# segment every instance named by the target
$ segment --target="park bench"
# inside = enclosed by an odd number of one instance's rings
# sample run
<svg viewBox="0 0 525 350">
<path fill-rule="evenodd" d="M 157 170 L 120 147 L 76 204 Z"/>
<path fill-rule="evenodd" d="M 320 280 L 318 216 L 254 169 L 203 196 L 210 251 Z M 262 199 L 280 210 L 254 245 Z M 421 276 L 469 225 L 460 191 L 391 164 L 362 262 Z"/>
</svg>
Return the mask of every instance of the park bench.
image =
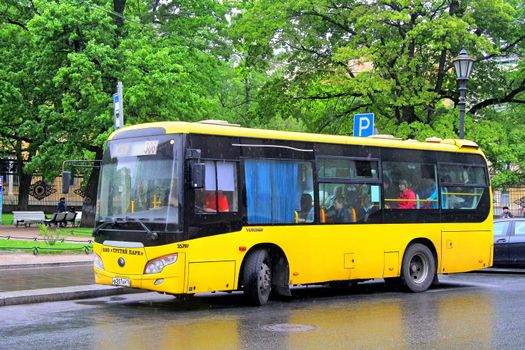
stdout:
<svg viewBox="0 0 525 350">
<path fill-rule="evenodd" d="M 46 220 L 43 222 L 48 226 L 52 225 L 53 223 L 56 227 L 57 226 L 60 224 L 65 224 L 66 215 L 67 213 L 63 212 L 65 213 L 53 213 L 52 219 Z"/>
<path fill-rule="evenodd" d="M 77 212 L 74 221 L 75 226 L 79 227 L 81 222 L 82 214 L 82 212 Z"/>
<path fill-rule="evenodd" d="M 66 227 L 69 222 L 73 228 L 75 225 L 75 219 L 77 215 L 77 213 L 75 212 L 67 212 L 65 217 L 64 220 Z"/>
<path fill-rule="evenodd" d="M 19 224 L 24 224 L 24 226 L 31 226 L 31 224 L 36 223 L 45 223 L 46 219 L 46 217 L 43 211 L 13 211 L 13 222 L 17 228 Z"/>
</svg>

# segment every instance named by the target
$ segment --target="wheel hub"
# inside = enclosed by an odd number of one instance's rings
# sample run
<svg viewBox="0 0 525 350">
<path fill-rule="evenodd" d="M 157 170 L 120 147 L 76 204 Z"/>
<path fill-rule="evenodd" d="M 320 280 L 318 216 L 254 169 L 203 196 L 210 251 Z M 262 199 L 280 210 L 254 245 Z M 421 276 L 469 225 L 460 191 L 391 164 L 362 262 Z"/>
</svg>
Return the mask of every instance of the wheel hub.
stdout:
<svg viewBox="0 0 525 350">
<path fill-rule="evenodd" d="M 261 268 L 259 274 L 259 286 L 261 291 L 264 291 L 269 289 L 271 285 L 271 271 L 269 267 L 266 263 L 262 263 L 264 264 L 261 264 Z"/>
<path fill-rule="evenodd" d="M 417 254 L 412 257 L 409 267 L 410 275 L 412 279 L 415 283 L 419 283 L 423 282 L 426 278 L 428 274 L 429 270 L 429 262 L 423 254 Z"/>
</svg>

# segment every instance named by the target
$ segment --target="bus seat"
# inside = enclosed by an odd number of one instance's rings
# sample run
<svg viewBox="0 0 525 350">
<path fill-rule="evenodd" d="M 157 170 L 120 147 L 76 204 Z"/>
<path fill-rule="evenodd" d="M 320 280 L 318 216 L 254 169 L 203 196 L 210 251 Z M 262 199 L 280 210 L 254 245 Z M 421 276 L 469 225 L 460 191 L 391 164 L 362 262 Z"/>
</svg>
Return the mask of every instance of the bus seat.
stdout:
<svg viewBox="0 0 525 350">
<path fill-rule="evenodd" d="M 320 211 L 320 217 L 321 223 L 326 223 L 326 213 L 324 208 L 321 208 Z"/>
</svg>

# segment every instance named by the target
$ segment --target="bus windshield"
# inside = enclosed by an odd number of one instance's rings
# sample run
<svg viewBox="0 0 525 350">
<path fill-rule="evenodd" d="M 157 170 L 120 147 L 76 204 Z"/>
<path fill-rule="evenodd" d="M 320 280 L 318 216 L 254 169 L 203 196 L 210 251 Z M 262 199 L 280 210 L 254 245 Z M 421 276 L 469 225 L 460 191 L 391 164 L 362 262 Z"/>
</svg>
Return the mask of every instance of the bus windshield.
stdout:
<svg viewBox="0 0 525 350">
<path fill-rule="evenodd" d="M 179 180 L 182 171 L 181 136 L 168 135 L 170 136 L 153 136 L 136 139 L 126 139 L 110 141 L 103 158 L 97 205 L 97 222 L 120 221 L 139 221 L 145 224 L 163 224 L 166 231 L 174 230 L 180 225 L 182 198 L 181 192 L 182 184 Z"/>
</svg>

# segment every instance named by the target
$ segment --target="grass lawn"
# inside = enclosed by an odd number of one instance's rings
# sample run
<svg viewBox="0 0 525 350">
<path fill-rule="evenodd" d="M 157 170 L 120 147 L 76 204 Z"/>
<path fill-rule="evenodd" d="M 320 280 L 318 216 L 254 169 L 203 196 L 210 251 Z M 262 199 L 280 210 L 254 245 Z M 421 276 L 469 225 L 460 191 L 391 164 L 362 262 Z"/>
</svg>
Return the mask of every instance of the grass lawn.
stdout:
<svg viewBox="0 0 525 350">
<path fill-rule="evenodd" d="M 3 213 L 2 216 L 2 224 L 5 225 L 12 225 L 13 223 L 13 215 L 12 213 L 6 214 Z"/>
<path fill-rule="evenodd" d="M 64 228 L 58 228 L 59 233 L 63 235 L 72 236 L 87 237 L 91 237 L 94 229 L 92 228 L 82 228 L 70 227 L 66 227 Z"/>
<path fill-rule="evenodd" d="M 35 247 L 39 248 L 38 249 L 38 254 L 58 254 L 66 252 L 69 253 L 85 253 L 86 245 L 91 253 L 92 249 L 92 245 L 77 243 L 57 242 L 56 241 L 54 245 L 50 245 L 46 242 L 42 241 L 31 241 L 7 239 L 0 239 L 0 250 L 32 252 L 34 253 Z"/>
</svg>

